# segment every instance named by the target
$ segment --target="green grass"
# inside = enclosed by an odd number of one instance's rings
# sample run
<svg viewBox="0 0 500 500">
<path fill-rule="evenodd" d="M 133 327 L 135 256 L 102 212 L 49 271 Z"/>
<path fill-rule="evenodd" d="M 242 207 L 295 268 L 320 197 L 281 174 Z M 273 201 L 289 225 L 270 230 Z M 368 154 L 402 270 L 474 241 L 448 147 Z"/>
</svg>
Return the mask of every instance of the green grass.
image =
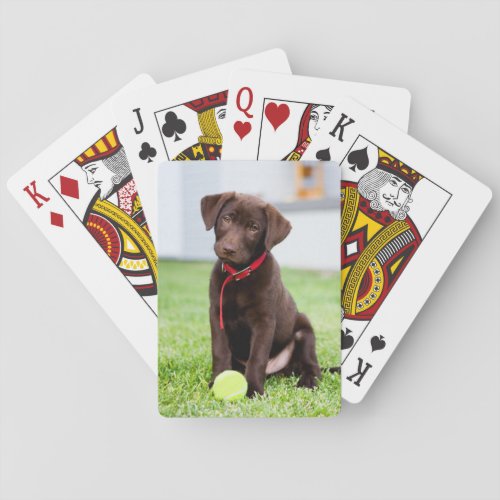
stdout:
<svg viewBox="0 0 500 500">
<path fill-rule="evenodd" d="M 265 382 L 265 395 L 233 402 L 216 401 L 208 387 L 211 374 L 211 345 L 208 315 L 208 286 L 212 263 L 199 262 L 160 261 L 159 326 L 159 410 L 162 415 L 172 417 L 288 417 L 334 416 L 340 411 L 340 376 L 325 371 L 317 389 L 311 390 L 296 387 L 297 377 L 270 376 Z M 282 272 L 284 283 L 292 294 L 300 311 L 307 314 L 315 330 L 318 358 L 322 369 L 340 365 L 340 290 L 338 274 L 294 270 L 284 268 Z"/>
</svg>

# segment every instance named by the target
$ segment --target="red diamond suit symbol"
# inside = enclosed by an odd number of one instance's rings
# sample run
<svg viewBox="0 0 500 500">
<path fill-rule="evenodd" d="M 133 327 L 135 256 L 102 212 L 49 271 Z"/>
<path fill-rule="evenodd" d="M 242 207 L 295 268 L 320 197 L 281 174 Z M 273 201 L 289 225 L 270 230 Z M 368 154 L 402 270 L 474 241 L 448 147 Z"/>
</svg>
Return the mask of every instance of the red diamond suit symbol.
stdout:
<svg viewBox="0 0 500 500">
<path fill-rule="evenodd" d="M 60 182 L 61 192 L 63 195 L 78 199 L 79 199 L 79 188 L 78 181 L 74 179 L 60 175 Z"/>
<path fill-rule="evenodd" d="M 64 220 L 63 215 L 55 212 L 50 212 L 51 224 L 55 226 L 62 227 L 60 228 L 64 227 Z"/>
</svg>

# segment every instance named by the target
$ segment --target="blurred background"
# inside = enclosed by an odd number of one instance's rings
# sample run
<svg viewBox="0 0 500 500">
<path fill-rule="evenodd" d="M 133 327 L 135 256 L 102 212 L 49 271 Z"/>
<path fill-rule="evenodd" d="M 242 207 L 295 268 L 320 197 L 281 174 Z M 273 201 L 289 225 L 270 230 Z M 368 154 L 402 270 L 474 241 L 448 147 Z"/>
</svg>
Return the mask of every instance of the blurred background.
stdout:
<svg viewBox="0 0 500 500">
<path fill-rule="evenodd" d="M 296 269 L 334 271 L 340 270 L 339 236 L 340 220 L 340 168 L 333 162 L 223 161 L 212 163 L 209 167 L 206 163 L 189 162 L 185 163 L 169 162 L 159 167 L 159 258 L 185 260 L 216 260 L 213 250 L 214 238 L 213 231 L 206 231 L 200 214 L 200 201 L 203 196 L 228 191 L 234 191 L 258 196 L 277 207 L 292 224 L 292 230 L 288 237 L 279 245 L 272 250 L 280 265 Z"/>
</svg>

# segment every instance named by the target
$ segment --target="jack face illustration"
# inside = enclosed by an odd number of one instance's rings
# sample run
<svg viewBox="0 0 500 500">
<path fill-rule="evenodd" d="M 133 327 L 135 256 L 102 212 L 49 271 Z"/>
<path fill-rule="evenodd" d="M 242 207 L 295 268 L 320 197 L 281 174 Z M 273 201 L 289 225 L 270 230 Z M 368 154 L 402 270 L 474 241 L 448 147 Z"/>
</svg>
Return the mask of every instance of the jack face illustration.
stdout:
<svg viewBox="0 0 500 500">
<path fill-rule="evenodd" d="M 221 91 L 171 108 L 155 112 L 157 122 L 162 135 L 162 139 L 169 159 L 180 161 L 185 160 L 216 160 L 221 158 L 223 138 L 222 133 L 222 123 L 226 115 L 227 91 Z M 184 146 L 189 143 L 189 147 Z"/>
<path fill-rule="evenodd" d="M 219 129 L 219 131 L 222 127 L 223 121 L 226 117 L 226 105 L 221 105 L 220 107 L 216 108 L 215 109 L 215 116 L 217 125 Z"/>
<path fill-rule="evenodd" d="M 223 91 L 209 96 L 186 103 L 185 106 L 197 113 L 199 126 L 202 134 L 198 138 L 198 143 L 194 144 L 177 155 L 173 160 L 213 160 L 221 158 L 222 144 L 223 139 L 221 131 L 221 121 L 225 118 L 227 101 L 227 91 Z"/>
</svg>

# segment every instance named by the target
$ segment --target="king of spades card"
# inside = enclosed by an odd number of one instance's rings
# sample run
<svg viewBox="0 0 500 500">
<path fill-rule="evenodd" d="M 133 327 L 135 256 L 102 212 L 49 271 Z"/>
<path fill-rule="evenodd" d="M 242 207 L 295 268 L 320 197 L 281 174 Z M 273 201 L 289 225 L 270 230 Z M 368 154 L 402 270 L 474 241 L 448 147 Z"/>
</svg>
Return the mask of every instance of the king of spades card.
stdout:
<svg viewBox="0 0 500 500">
<path fill-rule="evenodd" d="M 341 197 L 342 209 L 341 243 L 342 261 L 342 305 L 344 317 L 350 319 L 371 320 L 394 284 L 417 249 L 422 238 L 409 213 L 412 192 L 418 182 L 422 179 L 421 175 L 400 161 L 394 158 L 379 148 L 377 166 L 362 176 L 357 184 L 349 181 L 342 181 Z M 361 155 L 364 151 L 355 152 Z"/>
</svg>

